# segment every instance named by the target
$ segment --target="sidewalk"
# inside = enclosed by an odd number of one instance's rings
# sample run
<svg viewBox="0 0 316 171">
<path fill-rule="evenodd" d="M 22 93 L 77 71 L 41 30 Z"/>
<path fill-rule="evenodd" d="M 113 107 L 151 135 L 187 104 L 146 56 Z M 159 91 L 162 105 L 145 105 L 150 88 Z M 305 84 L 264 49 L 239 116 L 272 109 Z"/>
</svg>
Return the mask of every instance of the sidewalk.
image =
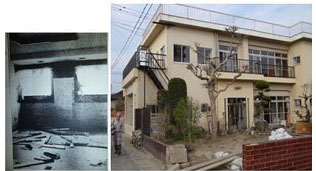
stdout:
<svg viewBox="0 0 316 171">
<path fill-rule="evenodd" d="M 164 169 L 164 164 L 149 153 L 141 149 L 137 149 L 133 147 L 130 143 L 130 139 L 131 138 L 124 134 L 123 135 L 122 149 L 122 153 L 119 157 L 118 155 L 114 153 L 114 150 L 112 146 L 111 158 L 112 170 L 160 170 Z"/>
</svg>

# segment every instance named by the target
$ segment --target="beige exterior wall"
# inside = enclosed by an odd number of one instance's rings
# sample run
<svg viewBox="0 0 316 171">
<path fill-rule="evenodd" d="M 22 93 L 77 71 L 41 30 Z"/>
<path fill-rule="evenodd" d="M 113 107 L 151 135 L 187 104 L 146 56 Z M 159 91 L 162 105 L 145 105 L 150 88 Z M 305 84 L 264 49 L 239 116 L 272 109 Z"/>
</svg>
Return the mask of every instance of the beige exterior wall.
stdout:
<svg viewBox="0 0 316 171">
<path fill-rule="evenodd" d="M 271 82 L 271 89 L 276 90 L 268 93 L 268 95 L 275 96 L 290 96 L 290 110 L 293 123 L 296 119 L 294 112 L 294 99 L 300 95 L 301 91 L 301 85 L 305 83 L 311 83 L 311 60 L 312 54 L 311 40 L 300 40 L 291 44 L 287 42 L 275 41 L 266 39 L 244 36 L 235 42 L 238 46 L 238 59 L 249 59 L 248 49 L 253 48 L 263 50 L 272 50 L 276 52 L 288 53 L 288 65 L 293 67 L 293 56 L 301 56 L 301 64 L 294 67 L 296 78 L 288 78 L 266 77 L 262 75 L 249 74 L 245 74 L 226 91 L 219 96 L 217 100 L 217 113 L 222 129 L 225 125 L 225 117 L 228 121 L 227 115 L 222 115 L 226 110 L 224 106 L 225 98 L 232 97 L 241 97 L 247 99 L 247 124 L 248 128 L 253 126 L 254 102 L 254 80 L 265 80 Z M 153 53 L 159 52 L 160 48 L 165 46 L 166 56 L 165 62 L 167 68 L 165 72 L 170 79 L 177 77 L 184 79 L 187 85 L 187 89 L 188 95 L 201 104 L 209 102 L 206 88 L 202 85 L 204 82 L 195 77 L 186 67 L 188 63 L 182 63 L 174 62 L 173 55 L 174 44 L 186 45 L 191 47 L 190 52 L 190 63 L 197 65 L 197 55 L 194 51 L 195 47 L 195 43 L 199 43 L 200 47 L 212 48 L 211 57 L 218 57 L 218 43 L 229 43 L 229 36 L 212 31 L 200 30 L 187 27 L 171 26 L 164 26 L 154 40 L 150 43 L 149 47 Z M 135 87 L 133 89 L 135 103 L 135 108 L 139 108 L 143 107 L 143 90 L 144 86 L 143 82 L 144 72 L 137 71 L 137 77 L 133 83 Z M 157 88 L 146 74 L 145 78 L 146 82 L 146 104 L 155 104 L 156 100 Z M 235 73 L 222 73 L 221 80 L 218 85 L 219 88 L 224 87 L 229 80 L 232 79 Z M 201 127 L 207 128 L 206 115 L 205 113 L 200 120 Z M 122 82 L 128 83 L 129 77 Z M 127 86 L 124 91 L 129 91 Z"/>
<path fill-rule="evenodd" d="M 217 100 L 217 113 L 220 124 L 220 128 L 224 128 L 224 127 L 228 128 L 228 125 L 224 122 L 229 120 L 228 119 L 227 109 L 225 109 L 225 99 L 228 98 L 245 98 L 246 100 L 246 108 L 247 114 L 246 112 L 247 119 L 246 117 L 247 123 L 247 127 L 249 127 L 253 126 L 253 112 L 254 114 L 253 98 L 254 95 L 252 89 L 253 91 L 253 82 L 251 81 L 236 81 L 233 85 L 229 87 L 226 91 L 220 94 Z M 218 87 L 225 87 L 225 85 L 230 81 L 220 81 L 218 85 Z"/>
<path fill-rule="evenodd" d="M 299 99 L 299 96 L 301 96 L 303 91 L 302 86 L 302 85 L 307 84 L 309 85 L 309 92 L 311 95 L 312 91 L 312 41 L 310 40 L 299 40 L 290 45 L 289 55 L 289 65 L 295 65 L 295 69 L 296 83 L 293 87 L 292 92 L 293 100 L 292 98 L 291 103 L 293 114 L 295 110 L 299 110 L 300 108 L 294 106 L 294 99 Z M 296 56 L 300 56 L 301 63 L 297 65 L 293 64 L 293 57 L 295 57 Z M 299 119 L 294 113 L 292 116 L 292 120 L 295 121 L 299 120 Z"/>
</svg>

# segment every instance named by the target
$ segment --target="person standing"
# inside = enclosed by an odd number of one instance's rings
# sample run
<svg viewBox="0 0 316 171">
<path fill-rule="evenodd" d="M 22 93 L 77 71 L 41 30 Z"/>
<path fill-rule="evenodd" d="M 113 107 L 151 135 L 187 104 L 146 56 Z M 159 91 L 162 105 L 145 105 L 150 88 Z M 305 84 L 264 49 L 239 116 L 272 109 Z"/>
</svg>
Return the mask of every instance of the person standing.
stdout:
<svg viewBox="0 0 316 171">
<path fill-rule="evenodd" d="M 119 155 L 121 154 L 121 144 L 122 140 L 123 126 L 123 119 L 120 112 L 118 112 L 116 118 L 112 121 L 111 126 L 111 135 L 113 136 L 114 146 L 115 153 Z"/>
</svg>

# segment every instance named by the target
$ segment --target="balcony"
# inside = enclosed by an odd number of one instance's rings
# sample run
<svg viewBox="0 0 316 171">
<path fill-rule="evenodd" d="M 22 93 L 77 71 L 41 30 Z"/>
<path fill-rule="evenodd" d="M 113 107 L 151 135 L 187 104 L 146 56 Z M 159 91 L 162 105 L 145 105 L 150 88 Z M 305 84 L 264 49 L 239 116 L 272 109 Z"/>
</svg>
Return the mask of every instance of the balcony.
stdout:
<svg viewBox="0 0 316 171">
<path fill-rule="evenodd" d="M 123 71 L 123 79 L 131 72 L 133 68 L 149 68 L 154 70 L 157 69 L 164 70 L 165 68 L 165 60 L 164 60 L 166 55 L 162 54 L 158 54 L 149 52 L 148 51 L 146 47 L 139 46 L 141 47 L 136 51 L 128 63 Z"/>
<path fill-rule="evenodd" d="M 300 22 L 291 26 L 286 26 L 282 25 L 258 20 L 219 12 L 191 6 L 180 4 L 160 4 L 158 7 L 151 20 L 147 26 L 142 36 L 145 37 L 154 25 L 153 22 L 157 22 L 160 16 L 167 16 L 180 18 L 184 19 L 188 19 L 193 21 L 197 21 L 214 24 L 222 26 L 235 26 L 242 29 L 250 31 L 254 31 L 258 33 L 263 33 L 282 37 L 286 38 L 290 38 L 295 36 L 301 33 L 305 33 L 311 35 L 312 33 L 312 24 L 305 22 Z"/>
<path fill-rule="evenodd" d="M 291 78 L 295 78 L 295 68 L 292 66 L 283 66 L 266 64 L 261 61 L 252 60 L 236 59 L 229 59 L 226 64 L 221 67 L 220 71 L 223 72 L 230 72 L 234 73 L 241 72 L 251 74 L 258 74 L 263 75 L 267 77 L 276 77 Z M 212 63 L 213 63 L 217 66 L 219 65 L 221 61 L 219 57 L 216 57 L 211 59 Z"/>
</svg>

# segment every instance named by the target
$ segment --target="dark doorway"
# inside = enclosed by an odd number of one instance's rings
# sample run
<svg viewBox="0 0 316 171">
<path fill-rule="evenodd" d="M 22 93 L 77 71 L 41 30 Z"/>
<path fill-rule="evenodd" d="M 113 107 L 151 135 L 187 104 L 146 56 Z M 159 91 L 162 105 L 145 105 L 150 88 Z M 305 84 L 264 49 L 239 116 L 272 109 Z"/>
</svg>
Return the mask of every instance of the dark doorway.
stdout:
<svg viewBox="0 0 316 171">
<path fill-rule="evenodd" d="M 143 134 L 149 136 L 150 136 L 151 128 L 150 121 L 151 123 L 150 114 L 150 109 L 148 108 L 144 108 L 142 109 L 135 109 L 135 130 L 139 130 L 138 129 L 142 130 Z"/>
<path fill-rule="evenodd" d="M 227 100 L 228 118 L 228 127 L 229 131 L 234 132 L 241 129 L 245 129 L 247 128 L 247 124 L 246 115 L 247 114 L 246 109 L 246 98 L 228 98 Z"/>
</svg>

